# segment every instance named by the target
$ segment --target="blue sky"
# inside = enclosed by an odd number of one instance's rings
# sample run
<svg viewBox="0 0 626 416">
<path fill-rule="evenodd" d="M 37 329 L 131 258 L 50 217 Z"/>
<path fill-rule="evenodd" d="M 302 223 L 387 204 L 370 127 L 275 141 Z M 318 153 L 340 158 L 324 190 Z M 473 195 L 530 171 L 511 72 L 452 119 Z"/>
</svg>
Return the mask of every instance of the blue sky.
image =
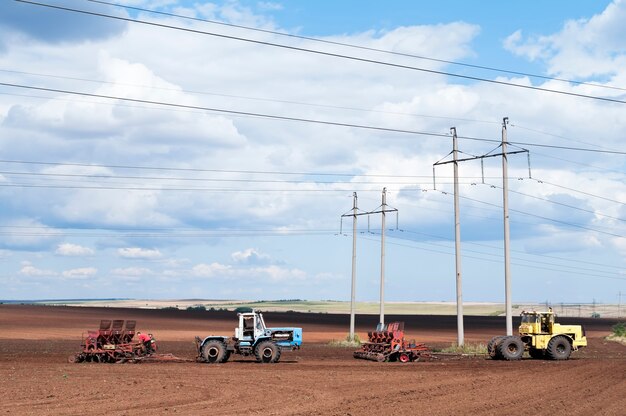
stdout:
<svg viewBox="0 0 626 416">
<path fill-rule="evenodd" d="M 623 151 L 624 105 L 346 60 L 6 1 L 0 7 L 0 84 L 0 107 L 0 227 L 0 299 L 133 297 L 140 298 L 281 299 L 349 299 L 352 225 L 346 220 L 339 235 L 340 216 L 352 207 L 352 192 L 359 192 L 359 207 L 365 211 L 379 207 L 382 187 L 388 188 L 388 203 L 399 210 L 398 229 L 388 220 L 386 255 L 386 298 L 390 301 L 454 301 L 453 207 L 450 165 L 437 167 L 437 190 L 432 186 L 432 165 L 451 151 L 450 127 L 457 127 L 459 135 L 482 140 L 460 139 L 460 150 L 472 156 L 493 151 L 500 137 L 502 117 L 509 117 L 509 141 L 554 146 Z M 379 49 L 599 84 L 578 85 L 366 51 L 141 12 L 79 0 L 51 0 L 46 3 L 211 32 L 413 66 L 565 92 L 626 100 L 625 1 L 587 2 L 389 2 L 125 1 L 127 5 Z M 509 157 L 513 302 L 616 302 L 618 291 L 625 291 L 626 184 L 624 155 L 530 146 L 532 179 L 525 154 Z M 465 301 L 503 301 L 501 161 L 485 159 L 483 180 L 480 162 L 461 164 L 461 210 L 464 293 Z M 358 243 L 357 300 L 377 300 L 380 265 L 380 218 L 372 217 L 369 226 L 361 217 Z M 198 109 L 211 108 L 434 133 L 425 136 L 251 117 Z M 177 108 L 148 104 L 144 101 L 174 103 Z M 76 93 L 48 92 L 23 87 L 39 87 Z"/>
</svg>

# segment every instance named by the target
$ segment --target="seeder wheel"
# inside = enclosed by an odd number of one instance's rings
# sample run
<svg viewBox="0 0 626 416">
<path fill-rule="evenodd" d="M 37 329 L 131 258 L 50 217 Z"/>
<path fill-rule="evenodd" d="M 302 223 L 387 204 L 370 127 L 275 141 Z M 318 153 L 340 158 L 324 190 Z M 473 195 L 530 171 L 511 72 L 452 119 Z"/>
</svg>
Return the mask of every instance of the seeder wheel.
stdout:
<svg viewBox="0 0 626 416">
<path fill-rule="evenodd" d="M 406 353 L 400 353 L 398 357 L 398 360 L 402 363 L 408 363 L 410 360 L 410 356 Z"/>
</svg>

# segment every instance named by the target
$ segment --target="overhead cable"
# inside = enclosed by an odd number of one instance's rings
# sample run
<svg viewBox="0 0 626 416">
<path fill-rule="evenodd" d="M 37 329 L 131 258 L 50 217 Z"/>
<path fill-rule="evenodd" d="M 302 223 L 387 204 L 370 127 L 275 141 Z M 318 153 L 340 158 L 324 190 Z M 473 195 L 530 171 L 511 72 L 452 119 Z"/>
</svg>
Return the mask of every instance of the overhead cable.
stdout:
<svg viewBox="0 0 626 416">
<path fill-rule="evenodd" d="M 6 69 L 7 68 L 0 68 L 0 72 L 34 76 L 85 82 L 121 86 L 125 86 L 155 90 L 172 91 L 182 93 L 223 97 L 248 100 L 296 105 L 306 106 L 310 107 L 346 110 L 352 111 L 394 115 L 456 121 L 476 123 L 495 124 L 500 124 L 500 121 L 476 119 L 457 117 L 411 113 L 370 109 L 364 108 L 313 103 L 299 101 L 275 99 L 263 97 L 255 97 L 184 89 L 176 88 L 169 88 L 128 83 L 122 83 L 110 81 L 98 80 L 76 77 L 38 73 Z M 46 98 L 39 96 L 26 96 L 34 98 Z M 152 108 L 150 107 L 136 107 L 139 108 Z"/>
<path fill-rule="evenodd" d="M 562 82 L 567 83 L 624 91 L 626 91 L 626 88 L 595 83 L 579 81 L 524 72 L 466 63 L 429 57 L 420 55 L 376 48 L 336 41 L 293 34 L 272 30 L 258 28 L 213 20 L 143 8 L 99 0 L 87 0 L 93 3 L 97 3 L 132 10 L 160 15 L 169 17 L 173 17 L 219 25 L 292 38 L 320 43 L 388 54 L 393 55 L 419 59 L 428 61 L 496 72 Z"/>
<path fill-rule="evenodd" d="M 20 84 L 0 82 L 1 86 L 51 92 L 74 95 L 100 98 L 171 107 L 208 111 L 219 113 L 250 116 L 259 118 L 326 125 L 396 133 L 437 137 L 450 137 L 450 133 L 440 133 L 401 129 L 387 127 L 358 124 L 306 118 L 284 116 L 272 114 L 232 110 L 217 108 L 149 100 L 99 94 L 52 88 L 39 87 Z M 626 155 L 626 152 L 559 146 L 541 144 L 509 141 L 508 144 L 552 148 L 565 150 Z M 501 140 L 463 136 L 457 136 L 459 139 L 484 142 L 501 143 Z"/>
<path fill-rule="evenodd" d="M 416 71 L 438 75 L 442 75 L 475 81 L 508 86 L 529 90 L 539 91 L 575 97 L 622 104 L 626 104 L 626 101 L 613 98 L 596 96 L 527 85 L 472 76 L 394 63 L 364 58 L 312 49 L 279 44 L 273 42 L 263 41 L 247 38 L 169 25 L 124 17 L 54 5 L 27 0 L 14 0 L 22 3 L 62 10 L 94 16 L 147 25 L 192 33 L 205 35 L 257 44 L 285 49 L 350 60 L 359 62 L 368 63 Z"/>
</svg>

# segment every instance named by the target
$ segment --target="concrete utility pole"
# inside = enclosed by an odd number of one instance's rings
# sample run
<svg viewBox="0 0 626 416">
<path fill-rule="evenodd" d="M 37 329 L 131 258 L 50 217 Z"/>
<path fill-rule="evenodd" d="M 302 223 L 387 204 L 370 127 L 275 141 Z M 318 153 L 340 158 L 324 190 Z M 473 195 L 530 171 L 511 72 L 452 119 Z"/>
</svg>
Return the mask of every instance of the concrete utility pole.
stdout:
<svg viewBox="0 0 626 416">
<path fill-rule="evenodd" d="M 352 210 L 346 213 L 341 216 L 342 222 L 344 217 L 353 217 L 353 236 L 352 259 L 351 297 L 350 310 L 350 317 L 349 340 L 354 342 L 355 336 L 355 304 L 356 282 L 356 261 L 357 223 L 357 217 L 360 215 L 368 215 L 368 213 L 358 213 L 357 199 L 357 193 L 353 191 L 353 206 Z M 341 226 L 340 231 L 341 232 Z"/>
<path fill-rule="evenodd" d="M 508 117 L 504 117 L 502 127 L 502 161 L 503 187 L 503 206 L 504 228 L 504 251 L 505 273 L 505 299 L 506 321 L 506 334 L 510 336 L 513 335 L 511 289 L 510 266 L 510 249 L 509 245 L 510 239 L 509 213 L 508 202 L 508 167 L 507 144 L 507 131 Z"/>
<path fill-rule="evenodd" d="M 353 194 L 353 242 L 352 265 L 351 295 L 350 314 L 350 321 L 349 340 L 354 342 L 355 336 L 355 300 L 356 278 L 356 252 L 357 230 L 357 194 L 355 191 Z"/>
<path fill-rule="evenodd" d="M 456 128 L 454 126 L 451 130 L 453 137 L 454 183 L 454 202 L 455 224 L 455 255 L 456 277 L 456 292 L 457 314 L 457 344 L 461 347 L 464 343 L 463 301 L 462 292 L 461 255 L 460 217 L 459 200 L 459 189 L 458 166 L 458 149 Z"/>
<path fill-rule="evenodd" d="M 382 190 L 381 219 L 381 260 L 380 283 L 380 316 L 379 323 L 384 325 L 384 289 L 385 267 L 385 231 L 386 209 L 386 187 Z"/>
<path fill-rule="evenodd" d="M 502 130 L 502 152 L 495 154 L 491 152 L 481 156 L 475 156 L 467 158 L 459 159 L 456 141 L 457 137 L 455 128 L 451 128 L 453 136 L 453 160 L 443 161 L 443 159 L 433 164 L 433 185 L 436 190 L 435 169 L 436 166 L 454 163 L 454 195 L 455 217 L 455 238 L 456 260 L 457 304 L 457 314 L 458 342 L 461 346 L 463 342 L 463 321 L 461 273 L 460 242 L 460 228 L 458 194 L 458 163 L 468 161 L 480 160 L 482 165 L 484 159 L 489 158 L 503 156 L 503 162 L 504 232 L 505 264 L 505 293 L 507 334 L 512 336 L 512 313 L 510 276 L 509 235 L 508 192 L 508 182 L 507 159 L 508 155 L 522 153 L 528 153 L 528 150 L 524 149 L 517 151 L 507 152 L 507 130 L 508 118 L 504 118 Z M 530 176 L 530 157 L 529 159 L 529 178 Z M 484 172 L 483 174 L 483 184 L 484 182 Z"/>
<path fill-rule="evenodd" d="M 356 248 L 357 226 L 357 216 L 382 213 L 381 251 L 381 272 L 380 295 L 380 322 L 384 325 L 384 281 L 385 259 L 385 242 L 386 212 L 398 212 L 397 208 L 388 208 L 386 201 L 386 188 L 383 188 L 382 197 L 382 205 L 377 209 L 373 211 L 358 213 L 357 200 L 357 195 L 355 191 L 353 194 L 353 208 L 349 212 L 341 215 L 343 225 L 343 217 L 353 217 L 353 242 L 352 265 L 351 311 L 350 322 L 350 332 L 349 336 L 350 340 L 354 340 L 355 301 L 356 275 Z M 396 220 L 397 223 L 397 215 Z"/>
</svg>

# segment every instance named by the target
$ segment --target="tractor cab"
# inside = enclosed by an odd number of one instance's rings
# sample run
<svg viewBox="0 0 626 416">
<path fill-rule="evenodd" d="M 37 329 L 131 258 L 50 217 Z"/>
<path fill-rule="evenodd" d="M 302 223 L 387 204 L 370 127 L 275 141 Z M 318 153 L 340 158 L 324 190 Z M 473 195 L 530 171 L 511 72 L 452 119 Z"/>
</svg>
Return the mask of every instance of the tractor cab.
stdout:
<svg viewBox="0 0 626 416">
<path fill-rule="evenodd" d="M 519 329 L 520 334 L 552 334 L 555 320 L 555 316 L 551 308 L 549 308 L 548 312 L 526 312 L 524 310 L 521 314 L 521 323 Z"/>
<path fill-rule="evenodd" d="M 265 333 L 266 327 L 261 313 L 255 312 L 238 313 L 239 321 L 239 327 L 235 329 L 235 338 L 244 341 L 254 341 Z"/>
</svg>

